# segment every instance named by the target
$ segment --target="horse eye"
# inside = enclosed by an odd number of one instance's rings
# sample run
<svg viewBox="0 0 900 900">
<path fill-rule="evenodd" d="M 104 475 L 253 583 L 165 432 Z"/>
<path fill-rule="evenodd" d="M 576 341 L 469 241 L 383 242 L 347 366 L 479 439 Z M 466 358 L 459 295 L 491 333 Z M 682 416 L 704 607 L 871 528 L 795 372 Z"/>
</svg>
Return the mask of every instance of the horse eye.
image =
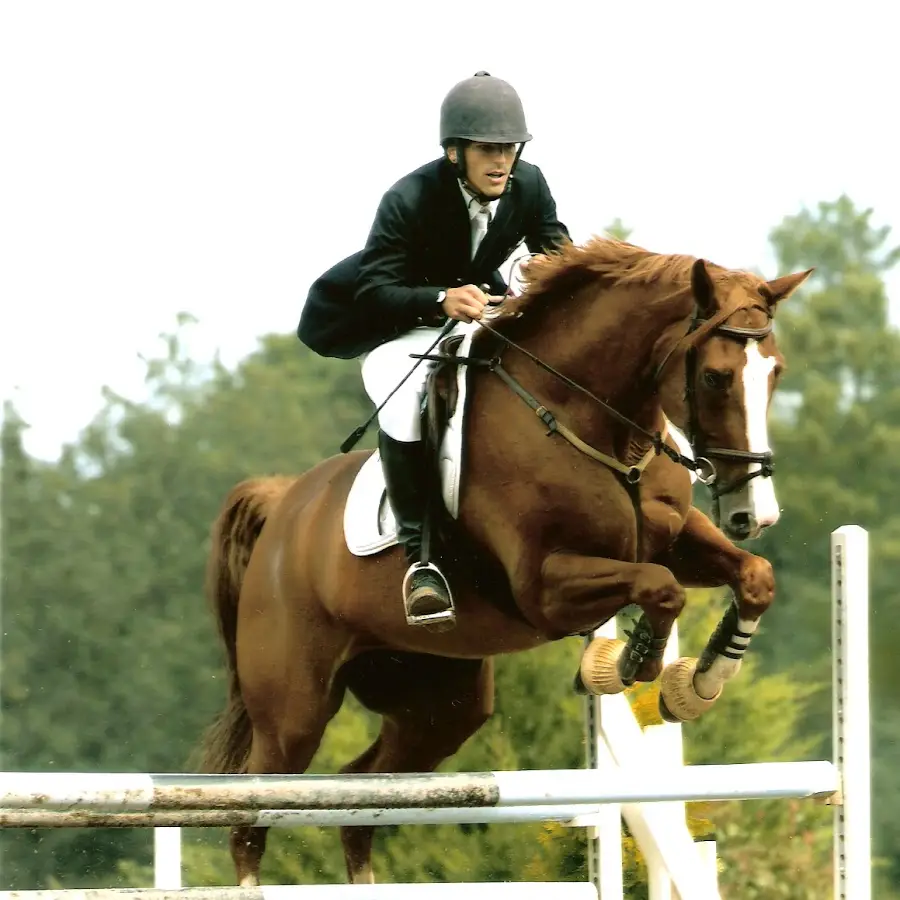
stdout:
<svg viewBox="0 0 900 900">
<path fill-rule="evenodd" d="M 706 370 L 703 374 L 703 379 L 704 383 L 708 388 L 721 391 L 727 389 L 730 385 L 732 381 L 732 373 L 729 371 Z"/>
</svg>

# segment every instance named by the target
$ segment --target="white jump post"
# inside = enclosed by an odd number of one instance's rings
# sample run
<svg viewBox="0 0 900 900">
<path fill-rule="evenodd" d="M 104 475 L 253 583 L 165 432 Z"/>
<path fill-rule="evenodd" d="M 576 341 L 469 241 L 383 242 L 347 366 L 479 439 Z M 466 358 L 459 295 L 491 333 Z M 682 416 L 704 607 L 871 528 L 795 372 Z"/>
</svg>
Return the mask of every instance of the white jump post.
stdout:
<svg viewBox="0 0 900 900">
<path fill-rule="evenodd" d="M 588 877 L 595 887 L 600 900 L 624 900 L 622 841 L 622 808 L 620 804 L 605 804 L 595 816 L 580 818 L 577 823 L 586 825 L 588 842 L 587 853 Z M 603 727 L 606 722 L 611 696 L 587 695 L 584 700 L 586 767 L 615 776 L 617 763 L 605 741 Z M 617 638 L 616 620 L 612 619 L 594 632 L 595 637 Z M 585 638 L 585 647 L 591 639 Z"/>
<path fill-rule="evenodd" d="M 181 830 L 179 826 L 163 826 L 153 828 L 154 854 L 154 887 L 158 889 L 180 889 L 182 885 L 182 841 Z"/>
<path fill-rule="evenodd" d="M 869 670 L 869 534 L 859 526 L 848 525 L 835 530 L 831 537 L 832 608 L 833 756 L 841 778 L 841 791 L 835 806 L 834 825 L 834 900 L 871 900 L 871 772 Z"/>
</svg>

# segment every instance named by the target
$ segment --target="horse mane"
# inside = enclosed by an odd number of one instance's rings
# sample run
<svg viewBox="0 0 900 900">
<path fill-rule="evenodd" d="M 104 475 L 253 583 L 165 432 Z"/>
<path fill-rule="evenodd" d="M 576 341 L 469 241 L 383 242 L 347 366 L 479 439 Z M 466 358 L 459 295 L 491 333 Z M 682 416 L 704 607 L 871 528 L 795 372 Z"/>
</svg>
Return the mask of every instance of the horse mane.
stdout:
<svg viewBox="0 0 900 900">
<path fill-rule="evenodd" d="M 569 295 L 587 283 L 600 277 L 608 280 L 612 286 L 632 284 L 659 284 L 670 287 L 680 295 L 691 284 L 691 269 L 697 258 L 689 255 L 652 252 L 631 243 L 613 238 L 593 236 L 590 240 L 579 246 L 567 239 L 555 249 L 533 257 L 522 266 L 523 290 L 517 298 L 504 304 L 504 311 L 516 317 L 529 308 L 539 306 L 548 299 L 556 300 L 562 295 Z M 761 279 L 748 272 L 726 268 L 707 262 L 707 270 L 716 282 L 740 281 L 755 290 Z M 668 294 L 661 302 L 675 298 Z"/>
</svg>

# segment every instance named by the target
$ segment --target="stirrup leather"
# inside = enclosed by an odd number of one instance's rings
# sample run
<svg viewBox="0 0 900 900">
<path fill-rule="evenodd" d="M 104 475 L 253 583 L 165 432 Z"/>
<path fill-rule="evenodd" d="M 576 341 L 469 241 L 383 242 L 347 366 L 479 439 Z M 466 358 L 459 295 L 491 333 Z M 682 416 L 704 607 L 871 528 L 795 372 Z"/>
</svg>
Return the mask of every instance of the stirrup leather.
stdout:
<svg viewBox="0 0 900 900">
<path fill-rule="evenodd" d="M 455 606 L 449 584 L 441 571 L 434 564 L 417 562 L 411 565 L 405 574 L 402 585 L 402 591 L 406 620 L 409 625 L 431 626 L 436 625 L 454 625 L 456 620 Z M 439 581 L 447 598 L 448 605 L 443 609 L 432 613 L 413 615 L 409 608 L 409 600 L 410 584 L 414 575 L 425 570 Z"/>
</svg>

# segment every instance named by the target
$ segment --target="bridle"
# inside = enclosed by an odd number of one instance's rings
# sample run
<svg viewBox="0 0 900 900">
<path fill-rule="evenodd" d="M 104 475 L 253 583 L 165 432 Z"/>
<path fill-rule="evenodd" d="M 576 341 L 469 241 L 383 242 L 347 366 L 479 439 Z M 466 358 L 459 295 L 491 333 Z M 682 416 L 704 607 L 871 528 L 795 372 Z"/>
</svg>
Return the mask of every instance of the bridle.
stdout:
<svg viewBox="0 0 900 900">
<path fill-rule="evenodd" d="M 774 459 L 772 451 L 759 452 L 718 447 L 707 445 L 699 425 L 695 389 L 698 348 L 696 344 L 692 344 L 687 351 L 685 360 L 686 372 L 684 399 L 687 411 L 685 435 L 696 455 L 698 463 L 702 460 L 709 465 L 713 477 L 705 482 L 709 487 L 714 500 L 739 489 L 756 477 L 771 477 L 774 473 Z M 767 323 L 759 328 L 748 328 L 729 325 L 724 321 L 711 329 L 710 333 L 729 338 L 742 343 L 752 339 L 761 340 L 771 333 L 773 326 L 771 312 L 766 308 Z M 722 485 L 717 478 L 712 460 L 737 461 L 760 466 Z M 689 334 L 704 320 L 694 319 Z"/>
</svg>

